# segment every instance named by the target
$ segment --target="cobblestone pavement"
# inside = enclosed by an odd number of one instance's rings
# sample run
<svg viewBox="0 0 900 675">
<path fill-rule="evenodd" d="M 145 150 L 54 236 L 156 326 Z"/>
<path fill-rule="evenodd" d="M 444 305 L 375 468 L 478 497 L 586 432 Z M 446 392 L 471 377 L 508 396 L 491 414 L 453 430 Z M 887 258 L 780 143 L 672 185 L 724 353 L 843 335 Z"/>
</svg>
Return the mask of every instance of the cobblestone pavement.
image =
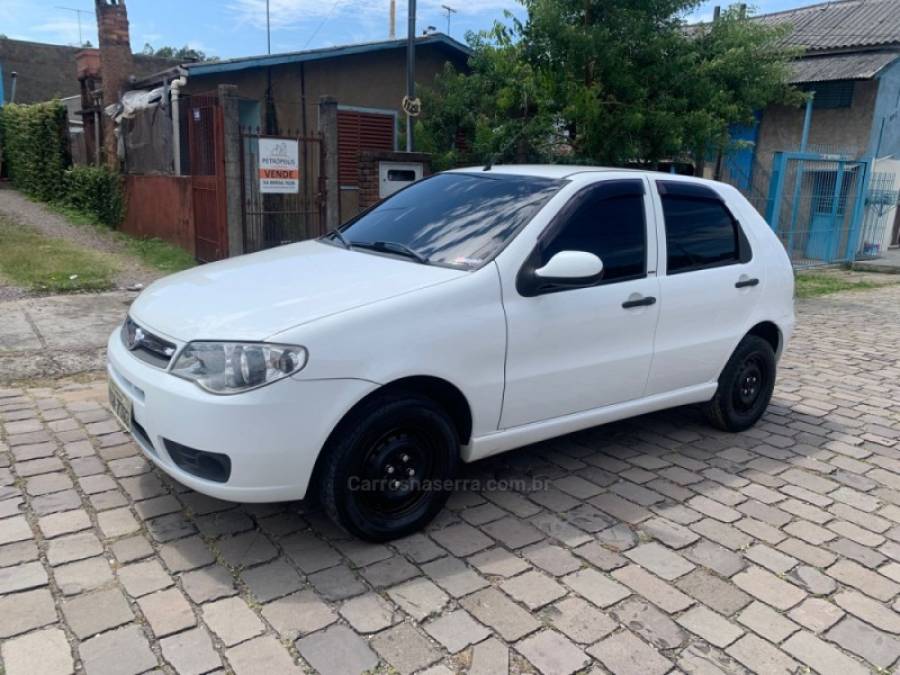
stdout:
<svg viewBox="0 0 900 675">
<path fill-rule="evenodd" d="M 105 368 L 105 347 L 110 333 L 120 322 L 137 293 L 126 291 L 45 296 L 0 303 L 0 385 L 35 377 L 45 378 L 71 375 Z"/>
<path fill-rule="evenodd" d="M 73 672 L 124 675 L 152 670 L 199 674 L 220 669 L 243 673 L 457 671 L 571 673 L 579 670 L 647 675 L 667 673 L 891 673 L 900 656 L 900 287 L 804 302 L 797 337 L 782 364 L 776 398 L 762 424 L 735 436 L 710 430 L 694 409 L 681 409 L 611 425 L 524 449 L 469 468 L 470 477 L 512 480 L 521 491 L 459 492 L 428 531 L 388 545 L 368 545 L 348 538 L 317 514 L 294 504 L 245 506 L 219 502 L 182 489 L 151 468 L 108 415 L 103 381 L 61 381 L 50 387 L 0 390 L 0 672 L 11 675 Z"/>
</svg>

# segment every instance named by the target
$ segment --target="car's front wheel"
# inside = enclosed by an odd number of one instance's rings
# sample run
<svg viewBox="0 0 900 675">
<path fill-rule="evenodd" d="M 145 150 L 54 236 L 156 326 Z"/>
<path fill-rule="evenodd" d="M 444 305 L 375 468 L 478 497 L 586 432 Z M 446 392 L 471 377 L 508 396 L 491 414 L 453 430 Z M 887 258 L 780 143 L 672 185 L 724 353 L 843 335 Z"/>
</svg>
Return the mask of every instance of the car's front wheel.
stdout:
<svg viewBox="0 0 900 675">
<path fill-rule="evenodd" d="M 754 425 L 764 413 L 771 399 L 774 388 L 776 371 L 776 359 L 772 347 L 766 340 L 754 335 L 747 335 L 738 345 L 719 377 L 718 388 L 714 397 L 707 405 L 707 415 L 712 424 L 722 430 L 733 432 L 743 431 Z"/>
<path fill-rule="evenodd" d="M 364 403 L 344 420 L 335 431 L 324 452 L 320 486 L 321 502 L 329 516 L 350 533 L 370 541 L 385 541 L 404 536 L 425 526 L 443 507 L 452 489 L 450 483 L 456 472 L 459 460 L 459 441 L 456 429 L 447 414 L 430 399 L 416 395 L 398 393 L 378 397 Z"/>
</svg>

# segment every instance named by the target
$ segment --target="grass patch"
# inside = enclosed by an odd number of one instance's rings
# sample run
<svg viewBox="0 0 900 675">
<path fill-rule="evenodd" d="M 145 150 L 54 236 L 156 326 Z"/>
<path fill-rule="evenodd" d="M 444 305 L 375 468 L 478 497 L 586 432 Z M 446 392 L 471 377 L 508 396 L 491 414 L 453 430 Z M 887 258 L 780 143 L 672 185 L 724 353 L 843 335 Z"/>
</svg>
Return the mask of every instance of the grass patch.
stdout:
<svg viewBox="0 0 900 675">
<path fill-rule="evenodd" d="M 811 298 L 844 291 L 855 291 L 875 289 L 890 284 L 876 283 L 867 280 L 850 278 L 837 274 L 809 272 L 797 273 L 795 280 L 796 298 Z"/>
<path fill-rule="evenodd" d="M 168 243 L 158 238 L 140 239 L 129 236 L 122 233 L 116 233 L 124 242 L 127 250 L 133 255 L 139 258 L 147 265 L 166 273 L 173 273 L 187 269 L 196 265 L 196 261 L 188 252 L 181 248 Z"/>
<path fill-rule="evenodd" d="M 118 269 L 107 258 L 95 252 L 81 248 L 63 239 L 47 237 L 28 227 L 0 218 L 0 273 L 12 283 L 35 291 L 52 292 L 67 292 L 91 290 L 105 290 L 113 287 L 113 278 Z"/>
<path fill-rule="evenodd" d="M 111 232 L 110 228 L 97 222 L 96 219 L 81 211 L 62 204 L 51 202 L 43 202 L 32 200 L 44 206 L 49 210 L 62 216 L 75 225 L 96 227 Z"/>
<path fill-rule="evenodd" d="M 72 223 L 79 226 L 90 226 L 108 233 L 113 239 L 122 243 L 127 252 L 139 259 L 146 265 L 166 273 L 173 273 L 195 266 L 196 262 L 190 253 L 181 248 L 157 238 L 140 239 L 121 232 L 115 231 L 104 225 L 88 214 L 64 205 L 56 204 L 48 204 L 51 210 L 64 217 Z"/>
</svg>

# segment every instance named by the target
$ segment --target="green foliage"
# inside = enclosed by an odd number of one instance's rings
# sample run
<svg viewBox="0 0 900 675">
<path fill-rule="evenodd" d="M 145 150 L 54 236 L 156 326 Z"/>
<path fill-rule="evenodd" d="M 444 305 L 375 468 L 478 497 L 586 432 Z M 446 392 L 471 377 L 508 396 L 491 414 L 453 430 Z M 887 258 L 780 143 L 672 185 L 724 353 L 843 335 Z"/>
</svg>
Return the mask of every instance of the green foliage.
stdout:
<svg viewBox="0 0 900 675">
<path fill-rule="evenodd" d="M 525 23 L 508 16 L 510 25 L 498 23 L 490 31 L 469 35 L 471 74 L 461 74 L 448 67 L 423 94 L 423 116 L 419 122 L 418 149 L 433 152 L 437 169 L 466 161 L 558 161 L 620 165 L 687 156 L 702 157 L 712 149 L 729 146 L 729 125 L 751 123 L 754 111 L 774 102 L 799 102 L 800 94 L 787 85 L 788 61 L 795 53 L 780 46 L 786 28 L 772 28 L 746 19 L 736 9 L 725 11 L 719 21 L 699 27 L 686 27 L 681 18 L 701 0 L 520 0 L 529 12 Z M 459 151 L 457 140 L 459 132 L 468 140 L 468 150 Z"/>
<path fill-rule="evenodd" d="M 200 50 L 192 48 L 186 45 L 180 48 L 170 46 L 166 46 L 156 49 L 149 43 L 145 43 L 141 53 L 148 56 L 153 56 L 172 59 L 182 61 L 193 61 L 198 62 L 219 60 L 214 56 L 210 56 Z"/>
<path fill-rule="evenodd" d="M 16 187 L 31 196 L 41 200 L 48 201 L 59 198 L 63 191 L 64 174 L 71 161 L 68 146 L 66 108 L 58 101 L 28 105 L 8 104 L 0 108 L 0 141 L 9 177 Z"/>
<path fill-rule="evenodd" d="M 64 173 L 64 197 L 62 201 L 65 205 L 94 217 L 98 222 L 111 227 L 119 226 L 124 216 L 124 192 L 120 175 L 104 167 L 75 166 Z"/>
<path fill-rule="evenodd" d="M 12 104 L 0 107 L 0 142 L 9 176 L 14 186 L 35 199 L 66 205 L 84 212 L 108 226 L 117 226 L 124 216 L 124 195 L 120 177 L 109 169 L 79 166 L 72 168 L 68 145 L 66 109 L 60 102 L 54 102 L 25 105 Z"/>
</svg>

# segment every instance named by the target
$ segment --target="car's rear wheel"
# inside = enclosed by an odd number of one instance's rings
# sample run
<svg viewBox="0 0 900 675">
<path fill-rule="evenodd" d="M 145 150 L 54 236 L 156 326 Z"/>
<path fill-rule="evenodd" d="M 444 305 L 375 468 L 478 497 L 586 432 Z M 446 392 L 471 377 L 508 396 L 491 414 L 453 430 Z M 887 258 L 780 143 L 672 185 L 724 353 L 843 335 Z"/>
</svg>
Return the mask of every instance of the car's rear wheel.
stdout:
<svg viewBox="0 0 900 675">
<path fill-rule="evenodd" d="M 726 431 L 735 432 L 746 430 L 752 426 L 761 418 L 769 404 L 774 388 L 776 369 L 776 359 L 772 347 L 766 340 L 754 335 L 748 335 L 738 345 L 719 377 L 718 388 L 714 397 L 707 405 L 707 414 L 711 423 L 718 428 Z"/>
<path fill-rule="evenodd" d="M 455 427 L 446 413 L 430 399 L 411 394 L 390 394 L 366 402 L 339 425 L 325 449 L 321 473 L 320 496 L 323 507 L 332 519 L 350 533 L 370 541 L 385 541 L 404 536 L 425 526 L 443 507 L 451 491 L 450 480 L 455 476 L 459 460 L 459 441 Z"/>
</svg>

